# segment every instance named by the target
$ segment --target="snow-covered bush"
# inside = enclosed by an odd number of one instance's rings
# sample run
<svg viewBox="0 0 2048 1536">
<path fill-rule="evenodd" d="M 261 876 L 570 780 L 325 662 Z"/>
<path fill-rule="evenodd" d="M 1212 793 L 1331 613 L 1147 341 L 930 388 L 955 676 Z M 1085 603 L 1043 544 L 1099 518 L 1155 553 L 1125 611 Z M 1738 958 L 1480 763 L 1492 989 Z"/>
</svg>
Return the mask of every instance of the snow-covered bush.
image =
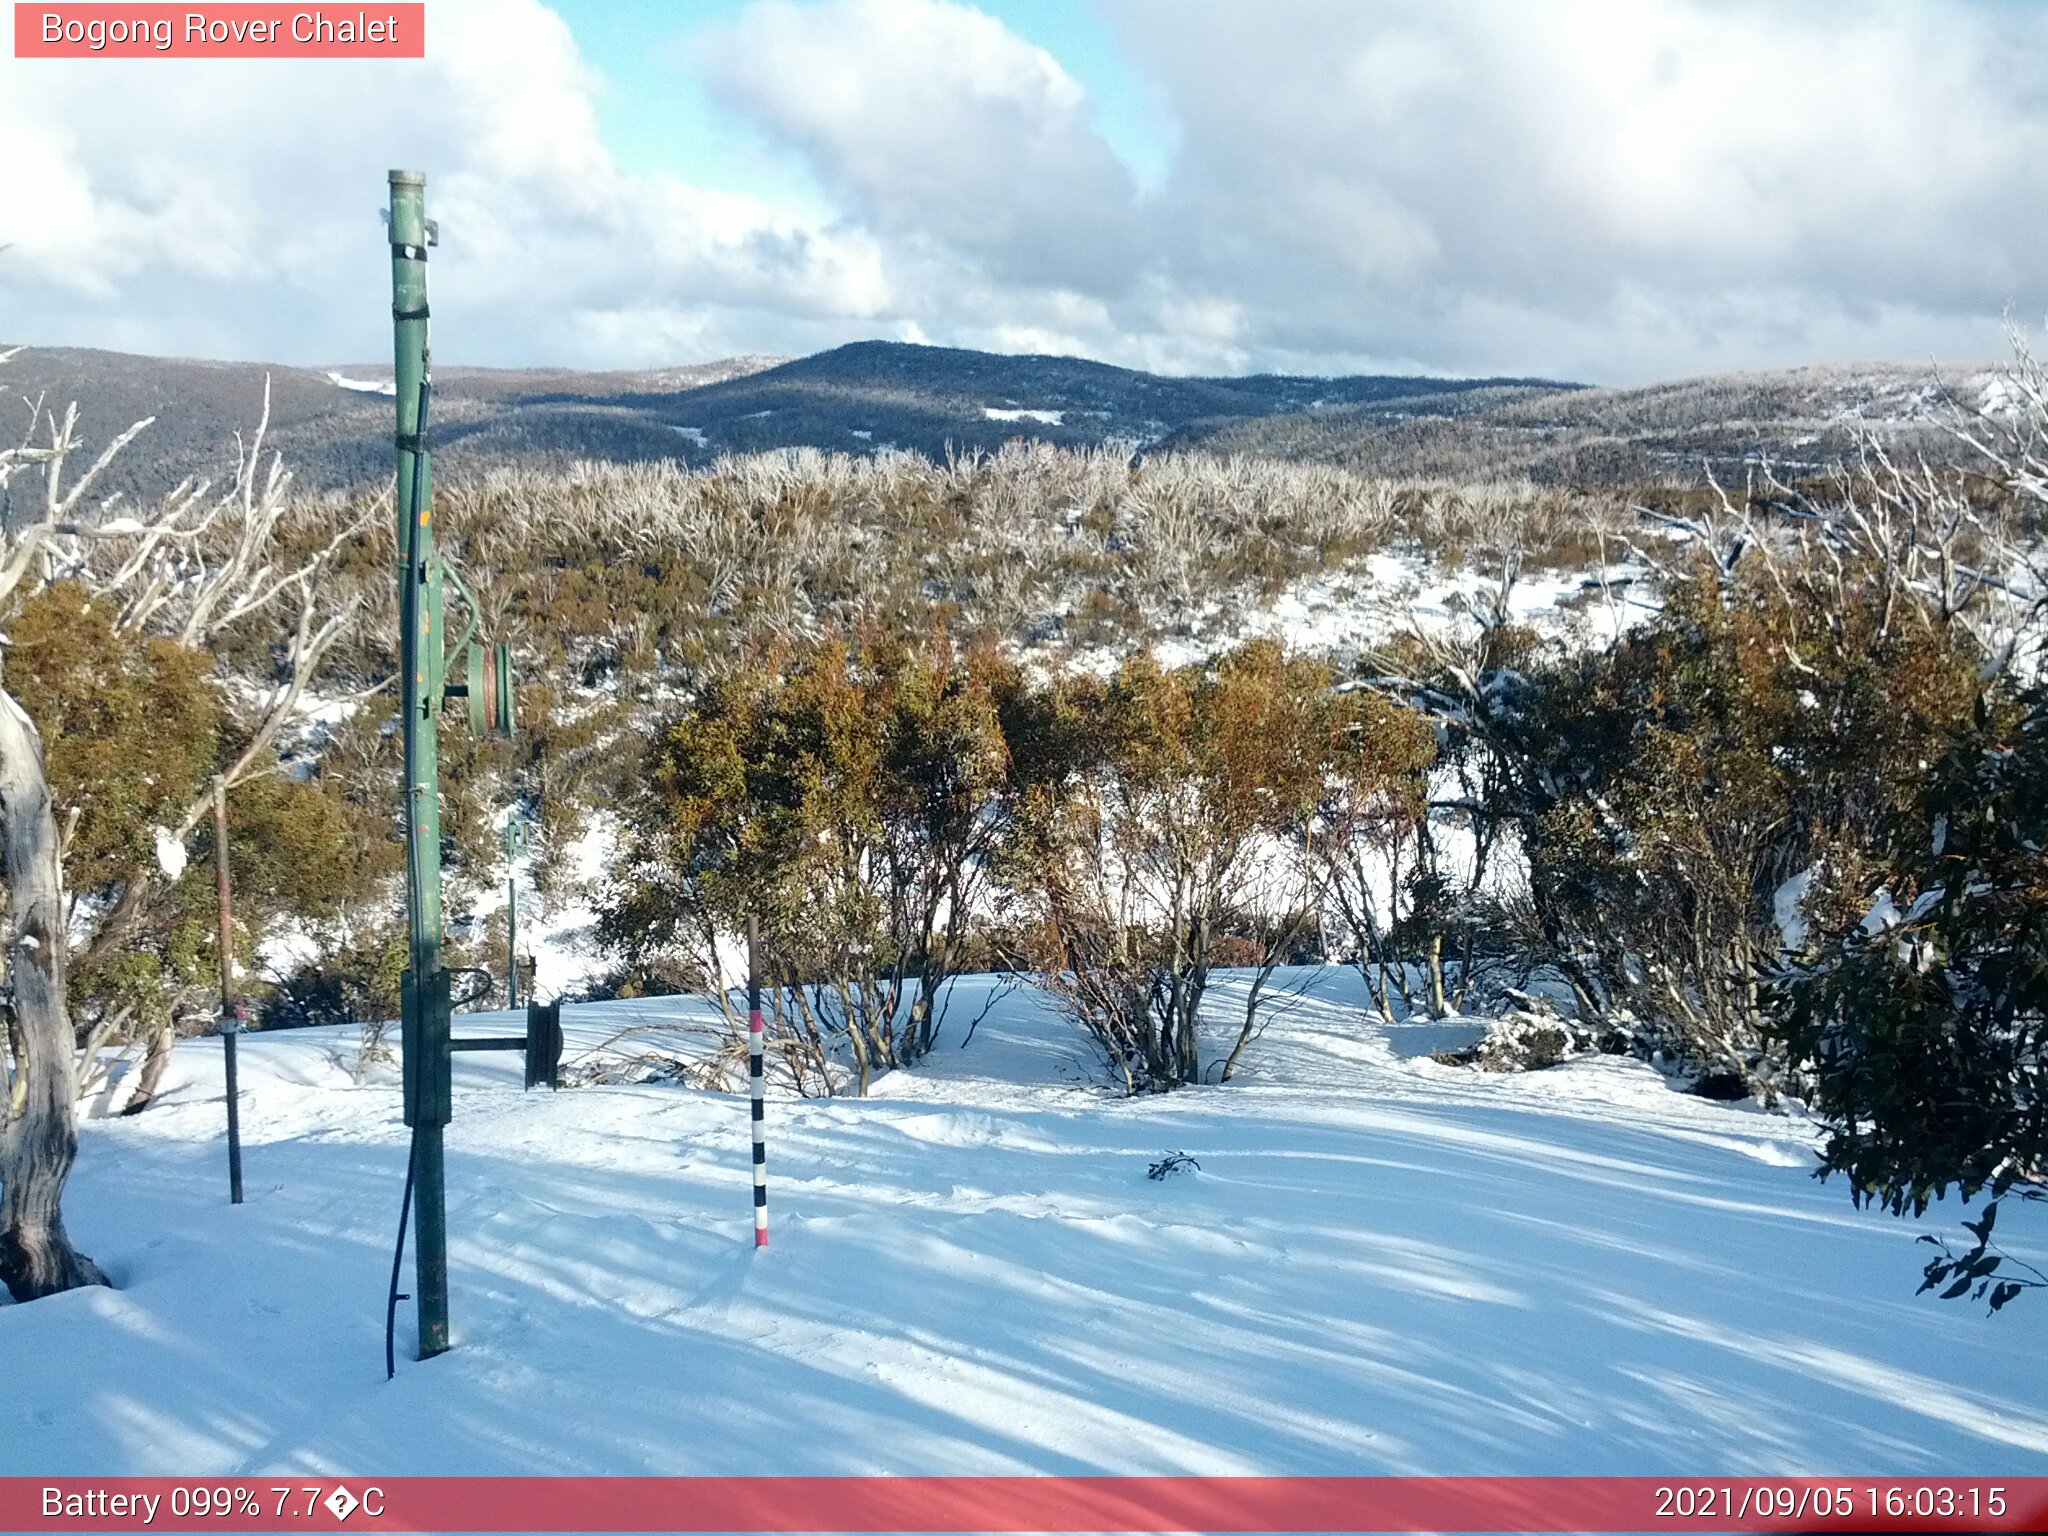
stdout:
<svg viewBox="0 0 2048 1536">
<path fill-rule="evenodd" d="M 1522 1003 L 1491 1018 L 1479 1042 L 1460 1050 L 1440 1053 L 1434 1058 L 1445 1065 L 1474 1066 L 1490 1072 L 1516 1072 L 1542 1070 L 1587 1053 L 1622 1054 L 1632 1050 L 1635 1042 L 1629 1031 L 1611 1022 L 1596 1025 L 1560 1014 L 1543 999 L 1520 994 Z"/>
</svg>

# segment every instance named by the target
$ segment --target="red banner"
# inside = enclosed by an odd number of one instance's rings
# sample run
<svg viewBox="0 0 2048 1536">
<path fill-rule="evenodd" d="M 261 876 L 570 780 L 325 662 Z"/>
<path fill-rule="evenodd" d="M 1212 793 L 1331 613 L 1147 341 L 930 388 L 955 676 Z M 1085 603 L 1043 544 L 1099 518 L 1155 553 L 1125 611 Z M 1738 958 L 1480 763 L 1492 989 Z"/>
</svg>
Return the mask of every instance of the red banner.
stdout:
<svg viewBox="0 0 2048 1536">
<path fill-rule="evenodd" d="M 14 52 L 18 58 L 338 57 L 421 58 L 425 57 L 425 6 L 422 0 L 344 4 L 206 3 L 187 5 L 152 3 L 28 3 L 18 0 L 14 7 Z"/>
<path fill-rule="evenodd" d="M 1023 1477 L 613 1478 L 322 1478 L 262 1476 L 209 1482 L 169 1478 L 0 1478 L 0 1527 L 7 1530 L 573 1532 L 1294 1532 L 1969 1531 L 2048 1531 L 2048 1477 L 1923 1479 L 1842 1478 Z"/>
</svg>

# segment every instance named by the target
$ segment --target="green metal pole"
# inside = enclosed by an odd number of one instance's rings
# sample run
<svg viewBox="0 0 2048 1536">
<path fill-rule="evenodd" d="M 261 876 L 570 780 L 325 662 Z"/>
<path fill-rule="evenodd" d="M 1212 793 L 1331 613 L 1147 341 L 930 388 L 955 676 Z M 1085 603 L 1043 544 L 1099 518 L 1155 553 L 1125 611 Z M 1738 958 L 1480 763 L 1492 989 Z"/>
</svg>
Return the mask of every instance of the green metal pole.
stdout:
<svg viewBox="0 0 2048 1536">
<path fill-rule="evenodd" d="M 519 826 L 516 815 L 508 815 L 505 837 L 508 866 L 508 1007 L 515 1009 L 519 1006 L 518 985 L 518 922 L 516 856 L 519 842 Z"/>
<path fill-rule="evenodd" d="M 437 726 L 444 678 L 441 578 L 431 523 L 431 470 L 427 442 L 430 378 L 426 269 L 427 228 L 423 173 L 395 170 L 389 173 L 394 336 L 404 778 L 407 818 L 409 973 L 403 1029 L 415 1136 L 416 1289 L 420 1359 L 430 1358 L 450 1348 L 443 1147 L 447 1095 L 433 1089 L 447 1080 L 450 1049 L 448 1012 L 438 1004 L 442 934 Z"/>
</svg>

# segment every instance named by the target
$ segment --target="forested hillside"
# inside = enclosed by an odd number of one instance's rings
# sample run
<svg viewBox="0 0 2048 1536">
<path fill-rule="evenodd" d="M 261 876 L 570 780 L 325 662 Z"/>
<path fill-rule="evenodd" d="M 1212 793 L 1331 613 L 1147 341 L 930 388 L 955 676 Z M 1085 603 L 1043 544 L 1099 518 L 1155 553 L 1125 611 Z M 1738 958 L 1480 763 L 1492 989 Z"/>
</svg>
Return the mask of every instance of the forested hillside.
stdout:
<svg viewBox="0 0 2048 1536">
<path fill-rule="evenodd" d="M 391 371 L 389 362 L 317 368 L 152 357 L 77 348 L 22 347 L 14 350 L 4 375 L 6 396 L 23 420 L 34 401 L 58 409 L 73 401 L 85 402 L 98 425 L 152 419 L 147 443 L 109 468 L 101 489 L 153 494 L 187 476 L 219 476 L 234 432 L 253 426 L 269 390 L 271 447 L 285 455 L 299 489 L 313 492 L 370 487 L 390 477 Z M 745 357 L 651 372 L 586 373 L 557 369 L 436 369 L 434 412 L 443 443 L 464 445 L 469 464 L 546 463 L 581 457 L 627 462 L 670 457 L 676 435 L 629 401 L 656 399 L 776 364 L 777 358 Z"/>
<path fill-rule="evenodd" d="M 572 460 L 705 466 L 721 455 L 803 448 L 862 457 L 900 449 L 939 459 L 1021 440 L 1126 453 L 1176 451 L 1331 464 L 1377 478 L 1485 483 L 1504 479 L 1584 489 L 1695 485 L 1708 470 L 1729 478 L 1766 459 L 1791 474 L 1812 473 L 1852 453 L 1865 437 L 1953 461 L 1955 445 L 1941 425 L 1950 411 L 2002 406 L 1995 371 L 1974 367 L 1938 377 L 1921 368 L 1804 369 L 1607 390 L 1536 380 L 1380 376 L 1191 378 L 1157 375 L 1074 358 L 1006 355 L 873 341 L 794 360 L 746 357 L 657 371 L 606 373 L 448 368 L 437 370 L 435 407 L 445 479 L 471 478 L 500 467 L 553 471 Z M 136 490 L 217 468 L 222 434 L 247 421 L 267 382 L 272 396 L 272 437 L 304 491 L 358 491 L 386 477 L 390 371 L 386 363 L 307 368 L 149 358 L 73 349 L 21 348 L 9 368 L 9 389 L 30 399 L 87 401 L 109 421 L 155 417 L 148 449 L 112 467 L 106 487 Z"/>
<path fill-rule="evenodd" d="M 655 371 L 595 373 L 558 369 L 436 369 L 435 416 L 449 471 L 459 475 L 506 467 L 551 468 L 568 461 L 707 463 L 720 454 L 802 447 L 859 455 L 900 448 L 932 456 L 989 450 L 1018 438 L 1081 448 L 1112 445 L 1128 452 L 1182 431 L 1216 428 L 1271 414 L 1368 404 L 1388 409 L 1409 398 L 1453 401 L 1470 392 L 1502 399 L 1559 388 L 1541 381 L 1416 378 L 1165 377 L 1074 358 L 1003 355 L 872 341 L 796 360 L 744 357 Z M 307 368 L 152 358 L 77 349 L 21 348 L 12 359 L 9 387 L 33 400 L 88 400 L 112 419 L 156 418 L 151 451 L 116 467 L 106 485 L 142 487 L 145 475 L 204 473 L 229 432 L 269 384 L 273 438 L 305 490 L 356 490 L 390 473 L 381 429 L 391 391 L 389 363 Z"/>
<path fill-rule="evenodd" d="M 1553 390 L 1479 388 L 1462 394 L 1354 404 L 1188 428 L 1168 440 L 1176 446 L 1325 462 L 1379 474 L 1528 479 L 1559 486 L 1620 486 L 1643 483 L 1691 484 L 1708 470 L 1730 479 L 1766 460 L 1785 473 L 1809 474 L 1854 455 L 1863 442 L 1875 439 L 1902 451 L 1957 461 L 1957 445 L 1945 425 L 1955 415 L 2008 406 L 1996 370 L 1963 367 L 1937 376 L 1924 367 L 1813 368 L 1678 381 L 1641 387 Z"/>
</svg>

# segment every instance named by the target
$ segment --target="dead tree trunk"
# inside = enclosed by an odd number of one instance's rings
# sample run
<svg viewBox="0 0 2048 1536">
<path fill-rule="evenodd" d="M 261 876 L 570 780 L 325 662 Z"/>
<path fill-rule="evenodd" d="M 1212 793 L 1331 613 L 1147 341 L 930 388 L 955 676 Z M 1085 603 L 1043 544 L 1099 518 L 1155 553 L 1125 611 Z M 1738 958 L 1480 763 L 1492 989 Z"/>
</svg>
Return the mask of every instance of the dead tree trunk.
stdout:
<svg viewBox="0 0 2048 1536">
<path fill-rule="evenodd" d="M 19 1105 L 0 1123 L 0 1280 L 21 1303 L 78 1286 L 109 1283 L 98 1267 L 72 1247 L 61 1219 L 60 1198 L 76 1152 L 74 1044 L 65 991 L 66 944 L 58 834 L 38 732 L 10 695 L 0 689 L 0 845 L 11 908 L 13 947 L 9 957 Z"/>
<path fill-rule="evenodd" d="M 121 1110 L 123 1116 L 139 1114 L 153 1102 L 160 1088 L 177 1040 L 175 1023 L 167 1020 L 152 1030 L 135 1090 Z"/>
</svg>

